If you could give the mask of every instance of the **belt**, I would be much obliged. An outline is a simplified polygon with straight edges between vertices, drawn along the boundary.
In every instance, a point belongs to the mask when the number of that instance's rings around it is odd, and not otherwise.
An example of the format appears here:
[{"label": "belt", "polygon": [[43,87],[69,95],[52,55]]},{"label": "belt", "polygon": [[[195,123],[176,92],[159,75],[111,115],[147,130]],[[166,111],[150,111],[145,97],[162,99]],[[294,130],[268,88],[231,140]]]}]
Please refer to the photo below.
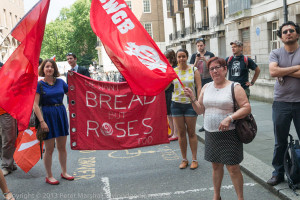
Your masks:
[{"label": "belt", "polygon": [[57,104],[47,105],[43,105],[41,106],[51,107],[55,106],[55,107],[63,105],[62,102],[61,104]]}]

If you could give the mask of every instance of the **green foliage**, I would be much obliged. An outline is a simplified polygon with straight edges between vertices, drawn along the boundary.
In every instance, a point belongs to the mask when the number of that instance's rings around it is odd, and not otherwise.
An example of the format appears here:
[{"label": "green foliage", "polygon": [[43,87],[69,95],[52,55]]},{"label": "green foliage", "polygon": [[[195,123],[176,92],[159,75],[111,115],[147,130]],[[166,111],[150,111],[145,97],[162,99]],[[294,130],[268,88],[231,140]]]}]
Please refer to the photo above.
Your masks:
[{"label": "green foliage", "polygon": [[77,55],[79,65],[87,66],[92,63],[92,60],[97,60],[97,52],[95,49],[97,38],[92,29],[90,25],[90,10],[91,0],[77,0],[71,7],[70,9],[66,8],[62,9],[58,18],[54,21],[47,24],[45,30],[44,40],[42,45],[41,56],[43,59],[53,57],[51,56],[56,55],[56,61],[65,61],[67,52],[71,52]]}]

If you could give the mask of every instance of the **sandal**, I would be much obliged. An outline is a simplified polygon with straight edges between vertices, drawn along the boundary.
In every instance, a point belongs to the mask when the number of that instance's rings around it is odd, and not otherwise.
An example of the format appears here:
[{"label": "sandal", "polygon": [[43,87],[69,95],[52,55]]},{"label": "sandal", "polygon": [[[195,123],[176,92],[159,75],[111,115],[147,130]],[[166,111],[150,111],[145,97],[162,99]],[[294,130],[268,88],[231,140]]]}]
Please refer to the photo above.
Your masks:
[{"label": "sandal", "polygon": [[12,193],[10,191],[6,193],[3,193],[4,198],[7,200],[15,200],[15,199]]}]

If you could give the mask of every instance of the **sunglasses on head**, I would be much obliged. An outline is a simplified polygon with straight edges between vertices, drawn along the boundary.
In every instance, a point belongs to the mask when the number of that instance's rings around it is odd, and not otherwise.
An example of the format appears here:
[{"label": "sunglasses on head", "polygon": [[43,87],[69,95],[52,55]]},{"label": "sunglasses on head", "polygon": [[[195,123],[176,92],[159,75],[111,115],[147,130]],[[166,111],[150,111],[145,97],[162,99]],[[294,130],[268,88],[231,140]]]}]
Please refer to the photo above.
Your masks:
[{"label": "sunglasses on head", "polygon": [[67,53],[66,56],[68,56],[75,55],[73,53]]},{"label": "sunglasses on head", "polygon": [[285,34],[289,33],[287,32],[294,33],[295,31],[295,29],[288,29],[286,30],[281,33]]},{"label": "sunglasses on head", "polygon": [[196,41],[204,41],[204,38],[198,38],[200,39],[196,39]]}]

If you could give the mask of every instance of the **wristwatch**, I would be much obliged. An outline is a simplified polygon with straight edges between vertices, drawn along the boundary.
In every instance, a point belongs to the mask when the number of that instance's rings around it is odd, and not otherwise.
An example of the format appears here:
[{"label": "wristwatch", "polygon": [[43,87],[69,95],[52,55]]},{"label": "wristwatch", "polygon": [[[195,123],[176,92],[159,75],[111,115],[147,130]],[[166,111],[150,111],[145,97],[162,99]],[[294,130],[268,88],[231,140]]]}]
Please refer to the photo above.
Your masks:
[{"label": "wristwatch", "polygon": [[254,82],[251,82],[251,85],[254,85]]}]

